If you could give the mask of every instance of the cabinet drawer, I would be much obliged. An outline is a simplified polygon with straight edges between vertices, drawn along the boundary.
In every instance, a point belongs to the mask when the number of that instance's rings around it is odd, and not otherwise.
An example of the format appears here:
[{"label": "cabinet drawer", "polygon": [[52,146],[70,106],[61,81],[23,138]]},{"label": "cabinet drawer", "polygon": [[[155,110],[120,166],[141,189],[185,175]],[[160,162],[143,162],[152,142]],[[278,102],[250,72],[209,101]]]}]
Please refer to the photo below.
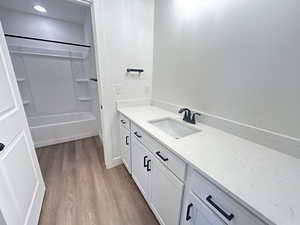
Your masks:
[{"label": "cabinet drawer", "polygon": [[197,225],[201,224],[210,225],[226,225],[219,217],[218,215],[217,215],[211,210],[196,196],[195,196],[193,192],[189,192],[187,198],[188,200],[185,206],[184,210],[183,221],[182,225]]},{"label": "cabinet drawer", "polygon": [[121,126],[122,126],[128,129],[129,131],[130,127],[130,120],[123,115],[121,113],[119,117],[120,125]]},{"label": "cabinet drawer", "polygon": [[213,184],[197,172],[194,170],[192,170],[191,174],[189,174],[191,181],[191,188],[194,193],[212,210],[229,225],[267,225],[253,214]]},{"label": "cabinet drawer", "polygon": [[144,131],[136,125],[132,123],[132,128],[131,130],[133,135],[144,145],[154,154],[156,158],[170,169],[179,179],[184,180],[186,167],[186,164],[180,159],[166,148],[159,143]]}]

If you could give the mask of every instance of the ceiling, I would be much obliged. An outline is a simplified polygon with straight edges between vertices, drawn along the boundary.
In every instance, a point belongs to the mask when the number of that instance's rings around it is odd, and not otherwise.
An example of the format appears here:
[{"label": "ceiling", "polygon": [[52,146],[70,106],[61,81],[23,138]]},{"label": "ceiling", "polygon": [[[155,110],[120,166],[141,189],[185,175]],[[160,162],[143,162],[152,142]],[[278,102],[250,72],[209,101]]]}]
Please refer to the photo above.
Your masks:
[{"label": "ceiling", "polygon": [[[89,7],[78,4],[75,4],[67,0],[0,0],[0,7],[2,7],[19,11],[48,17],[67,21],[79,24],[83,24],[87,15],[89,11]],[[45,14],[40,13],[34,10],[33,7],[35,4],[41,5],[47,9],[47,13]]]}]

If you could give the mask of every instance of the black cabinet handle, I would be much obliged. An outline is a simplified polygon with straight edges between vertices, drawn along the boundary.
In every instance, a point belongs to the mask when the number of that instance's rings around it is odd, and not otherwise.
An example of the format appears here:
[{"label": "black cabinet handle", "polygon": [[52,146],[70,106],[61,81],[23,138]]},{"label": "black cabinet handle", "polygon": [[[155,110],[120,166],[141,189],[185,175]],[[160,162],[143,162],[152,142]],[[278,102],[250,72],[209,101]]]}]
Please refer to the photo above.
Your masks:
[{"label": "black cabinet handle", "polygon": [[143,137],[137,133],[139,132],[134,132],[135,136],[139,138]]},{"label": "black cabinet handle", "polygon": [[158,158],[160,158],[164,161],[168,161],[168,158],[163,157],[160,152],[159,150],[158,152],[155,153],[160,157]]},{"label": "black cabinet handle", "polygon": [[144,167],[147,167],[147,163],[146,160],[148,157],[149,156],[144,156]]},{"label": "black cabinet handle", "polygon": [[0,152],[4,150],[5,146],[3,143],[0,143]]},{"label": "black cabinet handle", "polygon": [[233,214],[229,214],[229,215],[221,208],[212,200],[212,196],[210,194],[206,199],[208,203],[209,203],[220,213],[229,221],[231,221],[234,217],[234,215]]},{"label": "black cabinet handle", "polygon": [[193,206],[193,205],[191,202],[187,207],[186,220],[187,221],[189,221],[192,217],[190,215],[190,211]]},{"label": "black cabinet handle", "polygon": [[122,124],[126,124],[126,121],[122,120],[121,121]]},{"label": "black cabinet handle", "polygon": [[125,139],[126,145],[130,145],[129,144],[128,140],[129,136],[126,136]]},{"label": "black cabinet handle", "polygon": [[147,172],[151,171],[150,164],[151,160],[148,160],[147,163],[146,168],[147,166]]}]

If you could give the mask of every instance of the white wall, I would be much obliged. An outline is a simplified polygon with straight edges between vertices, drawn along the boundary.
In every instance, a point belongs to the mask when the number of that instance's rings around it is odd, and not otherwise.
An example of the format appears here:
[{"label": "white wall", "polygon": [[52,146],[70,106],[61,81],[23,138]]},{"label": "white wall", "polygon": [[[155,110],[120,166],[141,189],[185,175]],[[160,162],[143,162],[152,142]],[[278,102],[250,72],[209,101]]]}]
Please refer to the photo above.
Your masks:
[{"label": "white wall", "polygon": [[235,0],[220,0],[216,1],[208,0],[199,1],[195,0],[156,0],[155,13],[154,69],[153,82],[153,98],[177,104],[191,107],[198,110],[287,135],[296,138],[300,138],[300,106],[299,102],[300,90],[299,85],[300,81],[299,70],[300,47],[299,43],[300,31],[300,1],[292,0],[279,1],[269,0],[262,1],[258,0],[245,1]]},{"label": "white wall", "polygon": [[[101,79],[101,89],[104,109],[102,113],[103,119],[103,139],[105,151],[105,159],[107,167],[111,167],[120,162],[119,135],[119,126],[115,102],[119,100],[143,98],[151,98],[152,69],[153,47],[153,30],[154,0],[104,0],[102,1],[94,1],[93,12],[96,35],[96,50],[99,56],[97,64]],[[126,74],[126,68],[129,67],[145,68],[145,72],[140,76]]]},{"label": "white wall", "polygon": [[10,34],[27,36],[45,39],[55,40],[62,41],[80,43],[85,43],[85,39],[83,26],[78,24],[63,21],[45,17],[35,15],[26,13],[21,13],[10,9],[0,8],[0,19],[2,23],[3,29],[6,33]]}]

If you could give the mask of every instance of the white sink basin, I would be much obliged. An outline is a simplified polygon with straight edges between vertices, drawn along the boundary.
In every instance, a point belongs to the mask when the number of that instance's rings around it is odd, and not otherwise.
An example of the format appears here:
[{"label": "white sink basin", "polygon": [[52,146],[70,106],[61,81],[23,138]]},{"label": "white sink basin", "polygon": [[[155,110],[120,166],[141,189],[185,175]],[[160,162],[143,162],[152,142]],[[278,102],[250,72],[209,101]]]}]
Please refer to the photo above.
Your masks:
[{"label": "white sink basin", "polygon": [[170,118],[166,118],[162,119],[150,121],[148,122],[166,133],[176,139],[179,139],[190,135],[202,131],[183,123],[186,123],[184,122],[180,122],[174,119]]}]

